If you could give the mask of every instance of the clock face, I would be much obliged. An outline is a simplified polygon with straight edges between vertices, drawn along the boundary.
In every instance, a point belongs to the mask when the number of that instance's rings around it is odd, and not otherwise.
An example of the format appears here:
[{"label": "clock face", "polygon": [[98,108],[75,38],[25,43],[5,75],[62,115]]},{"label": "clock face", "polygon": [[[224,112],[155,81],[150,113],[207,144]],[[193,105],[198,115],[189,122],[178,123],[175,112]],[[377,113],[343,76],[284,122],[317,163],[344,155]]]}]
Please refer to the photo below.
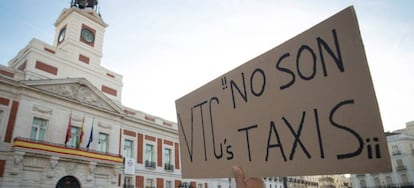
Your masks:
[{"label": "clock face", "polygon": [[94,41],[94,33],[88,29],[84,28],[81,31],[81,36],[83,40],[89,43],[95,42]]},{"label": "clock face", "polygon": [[63,41],[64,40],[66,31],[66,27],[62,29],[61,30],[59,33],[58,40],[59,43]]}]

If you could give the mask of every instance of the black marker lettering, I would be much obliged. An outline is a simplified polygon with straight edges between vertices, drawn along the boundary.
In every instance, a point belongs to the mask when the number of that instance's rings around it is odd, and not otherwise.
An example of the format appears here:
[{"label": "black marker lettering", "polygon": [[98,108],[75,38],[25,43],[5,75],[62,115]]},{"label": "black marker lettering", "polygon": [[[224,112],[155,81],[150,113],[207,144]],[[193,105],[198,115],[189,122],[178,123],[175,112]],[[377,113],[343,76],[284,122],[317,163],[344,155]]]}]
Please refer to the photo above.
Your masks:
[{"label": "black marker lettering", "polygon": [[[257,97],[262,95],[264,91],[266,83],[266,77],[264,71],[261,69],[258,68],[254,70],[250,78],[251,91],[253,95]],[[261,76],[263,81],[262,82],[260,90],[257,93],[254,89],[253,85],[257,85],[252,83],[255,83],[253,82],[254,76],[257,74],[255,73],[260,73]]]},{"label": "black marker lettering", "polygon": [[[228,155],[227,160],[229,160],[233,159],[234,156],[232,150],[231,149],[231,145],[229,145],[226,147],[226,151]],[[226,144],[226,138],[224,141],[224,144]]]},{"label": "black marker lettering", "polygon": [[246,137],[248,152],[249,161],[251,161],[251,155],[250,148],[249,135],[248,133],[249,129],[255,128],[259,127],[257,125],[253,125],[251,126],[239,129],[238,128],[238,132],[245,131],[246,131]]},{"label": "black marker lettering", "polygon": [[348,127],[341,125],[337,123],[332,119],[335,117],[333,117],[338,109],[339,109],[344,105],[350,104],[354,104],[354,100],[346,100],[339,103],[331,110],[329,118],[330,122],[333,126],[346,131],[352,134],[357,140],[359,145],[357,149],[353,152],[342,154],[337,155],[337,159],[342,159],[351,158],[360,155],[363,149],[364,145],[363,139],[361,137],[356,131]]},{"label": "black marker lettering", "polygon": [[[316,74],[316,56],[312,49],[308,46],[306,45],[302,45],[299,50],[297,56],[296,61],[297,71],[300,77],[305,80],[310,80],[314,78]],[[301,56],[304,51],[304,50],[309,51],[309,52],[312,56],[313,64],[312,74],[311,72],[310,76],[305,76],[302,72],[300,68],[300,62]]]},{"label": "black marker lettering", "polygon": [[205,161],[207,161],[207,157],[206,144],[205,134],[204,123],[204,117],[203,112],[202,108],[203,110],[202,106],[207,103],[207,101],[203,101],[203,102],[198,104],[193,107],[194,108],[200,107],[200,113],[201,121],[202,129],[203,139],[204,147]]},{"label": "black marker lettering", "polygon": [[241,73],[243,86],[243,94],[242,91],[240,89],[233,80],[230,80],[231,91],[232,93],[233,105],[234,110],[236,107],[235,96],[233,87],[234,88],[236,88],[238,92],[245,102],[247,102],[247,96],[245,80],[244,73]]},{"label": "black marker lettering", "polygon": [[[286,161],[287,160],[285,155],[284,153],[283,146],[280,141],[279,135],[275,125],[273,121],[270,122],[270,127],[269,132],[267,146],[266,157],[265,161],[268,161],[269,152],[269,148],[278,147],[280,148],[280,151],[282,155],[284,161]],[[274,132],[276,137],[277,143],[275,144],[270,144],[271,136],[272,136],[272,132]]]},{"label": "black marker lettering", "polygon": [[334,28],[332,31],[334,42],[335,40],[336,56],[333,51],[323,39],[319,37],[317,39],[320,56],[322,63],[323,70],[325,78],[327,76],[327,72],[326,68],[325,61],[322,49],[322,47],[325,49],[334,60],[338,68],[341,72],[344,72],[344,67],[342,59],[341,52],[337,36],[336,31]]},{"label": "black marker lettering", "polygon": [[280,86],[280,90],[286,89],[293,85],[295,82],[295,74],[290,69],[282,67],[280,65],[282,62],[282,60],[290,56],[290,54],[288,53],[286,53],[280,57],[276,64],[276,69],[280,70],[278,71],[284,72],[290,75],[291,76],[291,80],[287,83],[284,85]]},{"label": "black marker lettering", "polygon": [[223,154],[222,148],[222,144],[220,144],[220,154],[217,154],[216,149],[214,129],[213,122],[212,106],[212,102],[214,101],[218,104],[220,104],[219,101],[220,100],[216,97],[212,97],[210,100],[209,104],[210,116],[211,130],[212,134],[212,138],[214,154],[216,158],[217,159],[218,159],[222,158]]},{"label": "black marker lettering", "polygon": [[367,146],[367,150],[368,158],[371,159],[372,159],[372,149],[370,144],[368,143],[370,143],[370,139],[368,137],[366,140]]},{"label": "black marker lettering", "polygon": [[310,154],[308,152],[304,146],[300,139],[300,137],[302,130],[306,112],[303,112],[302,118],[298,129],[296,133],[290,124],[285,117],[282,117],[283,120],[288,127],[295,138],[295,141],[292,148],[289,159],[292,160],[296,150],[298,142],[304,152],[308,158],[311,158]]},{"label": "black marker lettering", "polygon": [[179,125],[181,128],[184,138],[188,151],[190,159],[190,162],[193,162],[193,134],[194,136],[193,131],[193,108],[191,108],[191,150],[189,145],[188,142],[187,137],[184,131],[183,125],[180,114],[178,112],[177,116],[179,124]]},{"label": "black marker lettering", "polygon": [[[375,144],[376,158],[381,158],[380,147],[379,149],[379,144],[377,144],[379,143]],[[377,142],[380,140],[376,137],[375,137],[372,139],[376,142]]]},{"label": "black marker lettering", "polygon": [[324,152],[322,139],[321,134],[319,122],[318,112],[316,108],[315,110],[314,108],[315,120],[317,131],[318,139],[319,143],[320,151],[321,158],[325,158],[324,156]]}]

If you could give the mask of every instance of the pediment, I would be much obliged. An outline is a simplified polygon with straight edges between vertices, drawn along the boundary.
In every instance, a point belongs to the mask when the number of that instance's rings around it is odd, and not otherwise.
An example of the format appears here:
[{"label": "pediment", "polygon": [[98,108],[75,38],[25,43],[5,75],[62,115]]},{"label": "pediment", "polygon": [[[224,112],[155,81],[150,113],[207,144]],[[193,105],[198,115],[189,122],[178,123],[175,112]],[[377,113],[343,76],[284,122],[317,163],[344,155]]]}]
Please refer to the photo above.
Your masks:
[{"label": "pediment", "polygon": [[25,81],[26,86],[27,85],[59,96],[77,101],[81,103],[104,109],[111,111],[121,112],[120,108],[100,91],[95,88],[91,83],[84,79],[67,79],[63,80],[45,80]]}]

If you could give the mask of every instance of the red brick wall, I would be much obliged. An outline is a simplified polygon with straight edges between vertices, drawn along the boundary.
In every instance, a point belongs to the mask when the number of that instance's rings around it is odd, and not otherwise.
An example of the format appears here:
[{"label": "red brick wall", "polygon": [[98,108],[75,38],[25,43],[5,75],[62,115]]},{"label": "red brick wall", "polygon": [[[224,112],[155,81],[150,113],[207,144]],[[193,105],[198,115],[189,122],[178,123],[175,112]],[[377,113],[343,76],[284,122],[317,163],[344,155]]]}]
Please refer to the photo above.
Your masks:
[{"label": "red brick wall", "polygon": [[37,61],[35,67],[36,68],[43,71],[50,73],[50,74],[57,75],[58,70],[59,69],[55,67],[47,64],[40,61]]},{"label": "red brick wall", "polygon": [[4,98],[0,97],[0,104],[3,105],[8,106],[10,101],[9,99]]},{"label": "red brick wall", "polygon": [[155,142],[156,140],[156,138],[152,136],[146,135],[145,136],[145,140],[147,140]]},{"label": "red brick wall", "polygon": [[134,137],[136,136],[136,133],[132,131],[124,130],[124,135],[126,135]]},{"label": "red brick wall", "polygon": [[0,177],[3,177],[5,167],[6,161],[4,160],[0,160]]},{"label": "red brick wall", "polygon": [[179,147],[178,143],[175,143],[175,150],[174,148],[175,152],[175,169],[180,169],[180,165],[179,152]]},{"label": "red brick wall", "polygon": [[168,145],[173,146],[173,142],[172,141],[164,140],[164,144]]},{"label": "red brick wall", "polygon": [[83,62],[84,63],[89,64],[90,60],[90,58],[81,54],[79,56],[79,61]]},{"label": "red brick wall", "polygon": [[138,134],[137,149],[137,163],[142,164],[143,162],[143,136],[142,134]]},{"label": "red brick wall", "polygon": [[102,85],[101,90],[102,91],[108,94],[115,96],[117,96],[117,90],[114,89],[106,86]]},{"label": "red brick wall", "polygon": [[157,178],[157,183],[156,187],[159,188],[164,188],[164,182],[163,178]]},{"label": "red brick wall", "polygon": [[4,142],[11,143],[12,138],[15,125],[16,117],[18,109],[19,103],[20,102],[14,101],[13,100],[11,111],[9,117],[8,126],[7,124],[6,134],[4,140]]},{"label": "red brick wall", "polygon": [[144,186],[144,177],[142,176],[136,176],[136,181],[135,186],[139,188],[143,188]]},{"label": "red brick wall", "polygon": [[181,182],[180,180],[175,180],[175,188],[178,188],[180,186]]},{"label": "red brick wall", "polygon": [[157,166],[161,167],[163,166],[162,163],[162,156],[163,158],[162,151],[162,139],[158,139],[157,142],[157,154],[158,152],[157,159]]}]

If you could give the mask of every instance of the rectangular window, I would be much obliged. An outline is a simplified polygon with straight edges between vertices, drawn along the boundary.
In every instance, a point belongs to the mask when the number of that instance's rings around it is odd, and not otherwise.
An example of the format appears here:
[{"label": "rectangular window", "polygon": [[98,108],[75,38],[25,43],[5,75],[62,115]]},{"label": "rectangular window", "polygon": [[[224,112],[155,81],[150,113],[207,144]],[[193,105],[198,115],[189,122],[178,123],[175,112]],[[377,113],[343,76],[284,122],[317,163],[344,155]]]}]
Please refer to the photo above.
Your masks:
[{"label": "rectangular window", "polygon": [[123,153],[124,157],[131,158],[133,158],[133,141],[125,139],[124,144],[124,151]]},{"label": "rectangular window", "polygon": [[397,164],[397,168],[402,167],[404,166],[403,161],[401,159],[397,159],[396,162]]},{"label": "rectangular window", "polygon": [[103,133],[99,133],[98,140],[97,151],[104,152],[108,152],[108,148],[109,138],[108,134]]},{"label": "rectangular window", "polygon": [[401,153],[397,145],[393,145],[395,146],[392,146],[392,153],[393,155],[397,155],[401,154]]},{"label": "rectangular window", "polygon": [[71,129],[70,138],[67,144],[69,146],[76,147],[80,137],[80,129],[79,127],[71,126]]},{"label": "rectangular window", "polygon": [[409,182],[408,178],[406,174],[401,174],[401,182],[403,185],[407,185]]},{"label": "rectangular window", "polygon": [[175,168],[174,167],[172,163],[172,153],[170,148],[164,148],[164,169],[167,170],[171,171]]},{"label": "rectangular window", "polygon": [[386,179],[387,185],[392,185],[393,181],[392,183],[392,179],[391,176],[386,176]]},{"label": "rectangular window", "polygon": [[166,183],[165,188],[173,188],[172,185],[172,181],[166,181]]},{"label": "rectangular window", "polygon": [[169,148],[165,148],[164,151],[165,163],[170,164],[171,164],[171,149]]},{"label": "rectangular window", "polygon": [[45,135],[47,123],[48,121],[44,119],[36,117],[33,118],[31,133],[30,138],[34,140],[44,141],[43,140],[45,139]]},{"label": "rectangular window", "polygon": [[155,160],[154,151],[154,146],[150,144],[146,144],[145,151],[145,167],[148,167],[155,168],[155,162],[154,158]]},{"label": "rectangular window", "polygon": [[130,188],[135,188],[135,186],[134,186],[132,177],[125,177],[124,181],[124,185],[126,185],[123,187]]},{"label": "rectangular window", "polygon": [[146,182],[146,188],[154,188],[154,183],[153,179],[147,179]]},{"label": "rectangular window", "polygon": [[203,188],[203,184],[199,184],[198,183],[197,188]]}]

